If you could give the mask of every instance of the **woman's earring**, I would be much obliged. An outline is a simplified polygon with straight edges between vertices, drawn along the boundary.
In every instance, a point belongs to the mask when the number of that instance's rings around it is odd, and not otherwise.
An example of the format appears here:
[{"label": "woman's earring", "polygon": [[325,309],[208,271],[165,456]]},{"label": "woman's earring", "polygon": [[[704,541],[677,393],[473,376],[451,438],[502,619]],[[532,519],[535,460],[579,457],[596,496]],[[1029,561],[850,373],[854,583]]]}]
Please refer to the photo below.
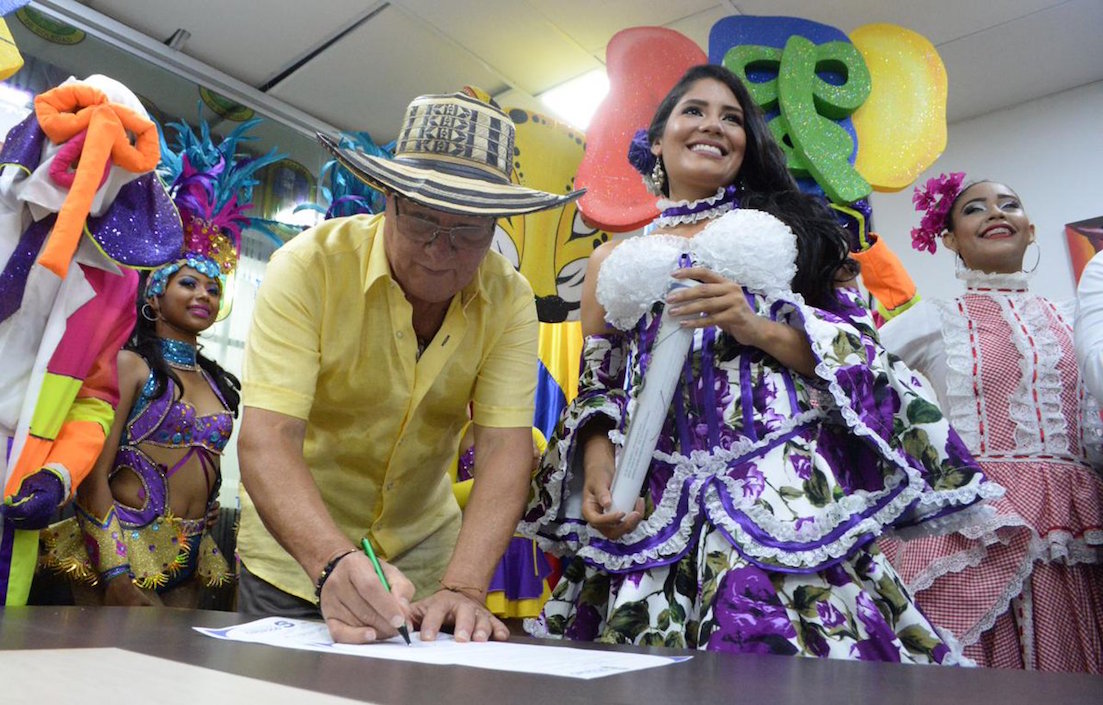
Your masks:
[{"label": "woman's earring", "polygon": [[[1040,247],[1035,240],[1028,244],[1028,248],[1031,244],[1034,246],[1036,255],[1034,264],[1028,269],[1024,267],[1022,271],[1027,274],[1032,273],[1036,270],[1040,262]],[[1025,260],[1025,252],[1024,254],[1024,262]]]},{"label": "woman's earring", "polygon": [[662,195],[664,189],[666,177],[661,157],[656,158],[655,164],[651,172],[650,179],[656,195]]},{"label": "woman's earring", "polygon": [[151,305],[147,302],[141,307],[140,311],[143,318],[150,322],[155,322],[159,319],[156,313],[152,308]]},{"label": "woman's earring", "polygon": [[960,277],[964,270],[968,269],[960,253],[955,253],[955,275]]}]

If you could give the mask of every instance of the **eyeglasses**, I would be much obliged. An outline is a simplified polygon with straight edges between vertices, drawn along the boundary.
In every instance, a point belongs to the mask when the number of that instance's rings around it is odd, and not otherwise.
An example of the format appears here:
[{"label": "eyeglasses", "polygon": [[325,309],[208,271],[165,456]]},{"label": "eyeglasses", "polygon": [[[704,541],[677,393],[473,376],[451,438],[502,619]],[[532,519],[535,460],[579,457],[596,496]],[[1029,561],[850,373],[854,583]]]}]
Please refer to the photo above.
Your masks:
[{"label": "eyeglasses", "polygon": [[450,227],[442,227],[437,223],[410,213],[402,213],[398,205],[404,200],[395,196],[394,201],[395,215],[401,222],[401,231],[404,236],[420,245],[430,246],[441,233],[446,234],[453,249],[475,250],[483,248],[489,244],[494,234],[494,223],[492,219],[488,225],[462,225]]}]

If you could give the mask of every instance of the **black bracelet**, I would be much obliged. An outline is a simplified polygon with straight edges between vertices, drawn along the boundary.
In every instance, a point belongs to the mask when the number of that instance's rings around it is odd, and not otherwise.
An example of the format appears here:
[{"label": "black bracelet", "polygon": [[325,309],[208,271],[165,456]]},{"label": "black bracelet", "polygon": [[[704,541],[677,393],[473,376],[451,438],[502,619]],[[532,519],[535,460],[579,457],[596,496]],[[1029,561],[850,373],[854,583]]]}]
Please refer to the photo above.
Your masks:
[{"label": "black bracelet", "polygon": [[339,554],[330,560],[323,568],[315,584],[315,591],[316,599],[319,604],[323,587],[325,583],[334,570],[337,565],[342,559],[355,552],[357,549],[351,549]]}]

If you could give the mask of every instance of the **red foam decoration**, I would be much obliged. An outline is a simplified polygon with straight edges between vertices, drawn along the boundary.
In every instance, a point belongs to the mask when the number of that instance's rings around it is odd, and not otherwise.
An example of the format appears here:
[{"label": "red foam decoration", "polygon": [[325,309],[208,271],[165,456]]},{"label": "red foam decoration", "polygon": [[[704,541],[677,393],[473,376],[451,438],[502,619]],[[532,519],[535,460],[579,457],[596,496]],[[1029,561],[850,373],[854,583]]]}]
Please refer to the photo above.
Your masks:
[{"label": "red foam decoration", "polygon": [[646,192],[640,175],[627,161],[628,148],[635,131],[648,126],[657,106],[690,66],[707,63],[707,56],[697,44],[677,31],[659,27],[639,27],[623,30],[612,37],[606,49],[606,65],[609,82],[609,92],[594,114],[586,135],[586,150],[575,180],[576,187],[585,187],[589,191],[577,203],[587,223],[610,232],[624,232],[641,228],[656,216],[655,197]]}]

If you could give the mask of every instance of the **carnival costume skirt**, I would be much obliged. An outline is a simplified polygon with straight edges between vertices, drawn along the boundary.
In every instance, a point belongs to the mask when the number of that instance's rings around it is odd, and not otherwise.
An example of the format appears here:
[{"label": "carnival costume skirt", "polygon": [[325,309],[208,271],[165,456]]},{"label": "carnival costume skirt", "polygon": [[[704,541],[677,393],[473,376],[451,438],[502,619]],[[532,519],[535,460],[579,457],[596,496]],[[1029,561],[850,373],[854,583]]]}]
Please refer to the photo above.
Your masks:
[{"label": "carnival costume skirt", "polygon": [[526,624],[534,636],[732,652],[789,655],[928,664],[953,662],[950,650],[917,608],[880,551],[872,545],[843,562],[818,572],[804,574],[767,571],[742,559],[722,533],[709,526],[701,534],[695,549],[674,564],[616,575],[586,567],[580,559],[570,560],[541,617]]},{"label": "carnival costume skirt", "polygon": [[[195,576],[207,588],[222,587],[233,580],[233,574],[226,559],[209,533],[205,531],[206,518],[186,519],[165,515],[142,527],[122,525],[124,542],[126,546],[134,584],[140,588],[163,593]],[[49,527],[42,532],[43,551],[39,561],[41,567],[88,585],[95,585],[98,581],[97,570],[89,555],[84,534],[75,518],[70,518]]]}]

